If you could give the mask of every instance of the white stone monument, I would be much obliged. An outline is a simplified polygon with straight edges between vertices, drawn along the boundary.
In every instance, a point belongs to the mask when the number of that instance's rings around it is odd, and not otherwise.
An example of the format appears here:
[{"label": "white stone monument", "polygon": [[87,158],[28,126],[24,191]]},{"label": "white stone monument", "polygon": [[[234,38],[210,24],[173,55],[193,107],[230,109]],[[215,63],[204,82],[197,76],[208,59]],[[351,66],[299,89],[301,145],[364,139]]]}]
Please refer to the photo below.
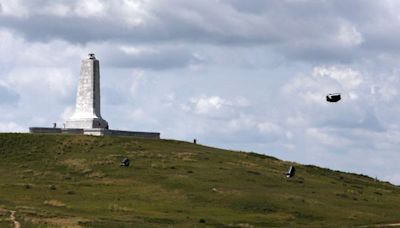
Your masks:
[{"label": "white stone monument", "polygon": [[75,112],[71,118],[66,121],[65,128],[86,129],[108,129],[108,123],[101,117],[100,108],[100,76],[99,61],[95,58],[94,54],[90,53],[88,59],[82,60],[80,76],[80,79],[78,87],[76,103]]},{"label": "white stone monument", "polygon": [[160,133],[156,132],[123,131],[121,130],[110,130],[107,122],[101,117],[100,108],[100,76],[99,61],[95,58],[94,54],[89,54],[89,58],[82,61],[80,79],[78,87],[75,111],[72,117],[65,123],[64,128],[59,128],[54,124],[52,128],[42,127],[30,127],[29,131],[34,134],[62,134],[89,135],[102,136],[106,135],[113,136],[126,136],[138,138],[160,139]]}]

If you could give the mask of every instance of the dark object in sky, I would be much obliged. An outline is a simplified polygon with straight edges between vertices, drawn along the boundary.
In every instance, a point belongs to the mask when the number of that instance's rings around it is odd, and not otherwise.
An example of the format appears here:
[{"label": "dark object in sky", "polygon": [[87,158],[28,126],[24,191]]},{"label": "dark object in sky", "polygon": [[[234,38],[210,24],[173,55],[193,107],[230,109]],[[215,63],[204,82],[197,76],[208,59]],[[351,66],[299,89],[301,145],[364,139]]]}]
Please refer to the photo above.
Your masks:
[{"label": "dark object in sky", "polygon": [[196,144],[197,144],[197,140],[195,139],[193,139],[193,143]]},{"label": "dark object in sky", "polygon": [[127,166],[125,167],[129,166],[130,163],[128,158],[124,158],[121,162],[121,166]]},{"label": "dark object in sky", "polygon": [[341,100],[341,96],[340,93],[332,93],[330,94],[329,94],[326,96],[326,100],[329,102],[336,102],[340,100]]},{"label": "dark object in sky", "polygon": [[290,167],[287,173],[286,172],[287,178],[295,177],[294,176],[296,171],[294,166],[290,166]]}]

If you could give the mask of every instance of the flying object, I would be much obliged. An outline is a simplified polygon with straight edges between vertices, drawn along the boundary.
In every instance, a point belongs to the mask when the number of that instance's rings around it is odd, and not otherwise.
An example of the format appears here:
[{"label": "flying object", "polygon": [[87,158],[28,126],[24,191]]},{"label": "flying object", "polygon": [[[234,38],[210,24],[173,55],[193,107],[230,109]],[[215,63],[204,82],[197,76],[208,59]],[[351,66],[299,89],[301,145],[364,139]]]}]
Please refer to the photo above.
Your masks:
[{"label": "flying object", "polygon": [[339,102],[337,101],[341,100],[341,94],[339,93],[330,93],[332,94],[328,94],[326,97],[327,102]]}]

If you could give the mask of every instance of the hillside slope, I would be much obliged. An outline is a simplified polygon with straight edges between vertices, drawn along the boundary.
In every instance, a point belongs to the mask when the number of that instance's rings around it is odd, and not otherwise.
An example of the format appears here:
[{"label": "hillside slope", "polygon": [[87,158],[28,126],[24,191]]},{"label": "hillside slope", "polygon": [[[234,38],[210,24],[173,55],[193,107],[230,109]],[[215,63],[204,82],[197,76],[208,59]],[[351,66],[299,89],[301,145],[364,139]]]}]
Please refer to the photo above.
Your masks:
[{"label": "hillside slope", "polygon": [[[179,141],[134,139],[122,137],[106,137],[16,134],[0,134],[0,226],[12,226],[10,211],[15,210],[17,219],[23,227],[67,226],[114,227],[259,227],[282,226],[352,226],[385,223],[400,222],[400,191],[398,187],[363,176],[333,171],[316,167],[296,164],[297,174],[293,179],[286,179],[283,174],[292,163],[281,161],[274,158],[250,153],[236,152],[212,148]],[[120,167],[120,162],[125,156],[131,159],[131,167]]]}]

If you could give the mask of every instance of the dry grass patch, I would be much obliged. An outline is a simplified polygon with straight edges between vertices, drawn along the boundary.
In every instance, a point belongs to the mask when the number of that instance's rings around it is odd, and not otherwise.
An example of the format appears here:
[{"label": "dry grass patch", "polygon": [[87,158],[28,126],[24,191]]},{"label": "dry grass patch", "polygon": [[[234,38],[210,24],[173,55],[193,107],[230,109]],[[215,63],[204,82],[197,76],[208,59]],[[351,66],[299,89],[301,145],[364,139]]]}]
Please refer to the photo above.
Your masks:
[{"label": "dry grass patch", "polygon": [[58,207],[66,207],[66,204],[58,200],[47,200],[43,202],[46,206],[47,205]]},{"label": "dry grass patch", "polygon": [[176,152],[176,156],[179,160],[186,161],[196,161],[198,160],[194,158],[194,156],[195,154],[191,152],[178,152],[177,154]]},{"label": "dry grass patch", "polygon": [[99,171],[94,171],[96,172],[93,172],[87,175],[88,177],[93,178],[102,178],[106,176],[105,174]]},{"label": "dry grass patch", "polygon": [[86,159],[67,159],[62,162],[62,164],[64,164],[76,171],[85,174],[91,173],[94,170],[90,169],[90,168]]},{"label": "dry grass patch", "polygon": [[234,195],[238,196],[239,195],[243,195],[243,193],[241,191],[232,189],[218,188],[212,188],[211,191],[216,193],[230,195]]},{"label": "dry grass patch", "polygon": [[80,228],[83,226],[79,225],[81,223],[90,221],[90,220],[82,218],[75,217],[65,218],[57,218],[59,217],[51,218],[44,218],[30,217],[26,217],[26,220],[33,223],[34,224],[40,225],[44,225],[47,227],[61,227],[76,228]]},{"label": "dry grass patch", "polygon": [[133,209],[126,207],[116,204],[112,204],[108,207],[109,209],[110,210],[116,212],[132,212],[133,210]]},{"label": "dry grass patch", "polygon": [[103,160],[95,162],[92,164],[99,165],[108,165],[115,164],[115,161],[109,160]]},{"label": "dry grass patch", "polygon": [[86,159],[66,159],[68,160],[64,160],[62,163],[70,167],[77,169],[84,169],[88,167],[87,164],[87,163]]}]

